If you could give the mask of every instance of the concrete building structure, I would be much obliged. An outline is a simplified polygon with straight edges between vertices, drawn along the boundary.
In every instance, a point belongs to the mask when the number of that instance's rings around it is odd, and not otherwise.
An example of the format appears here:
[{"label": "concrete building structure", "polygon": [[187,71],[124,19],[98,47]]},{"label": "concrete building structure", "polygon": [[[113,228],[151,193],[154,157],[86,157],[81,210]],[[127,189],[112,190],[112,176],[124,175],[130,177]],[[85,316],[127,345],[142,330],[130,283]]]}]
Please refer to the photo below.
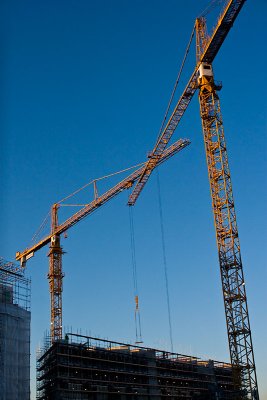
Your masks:
[{"label": "concrete building structure", "polygon": [[30,400],[30,281],[21,274],[14,263],[6,262],[0,257],[0,400]]},{"label": "concrete building structure", "polygon": [[37,358],[37,399],[42,400],[65,400],[74,399],[79,400],[161,400],[165,399],[210,400],[226,400],[233,399],[234,390],[233,385],[232,368],[230,364],[208,360],[204,361],[194,357],[138,346],[108,341],[76,334],[67,334],[64,340],[57,341],[43,349]]}]

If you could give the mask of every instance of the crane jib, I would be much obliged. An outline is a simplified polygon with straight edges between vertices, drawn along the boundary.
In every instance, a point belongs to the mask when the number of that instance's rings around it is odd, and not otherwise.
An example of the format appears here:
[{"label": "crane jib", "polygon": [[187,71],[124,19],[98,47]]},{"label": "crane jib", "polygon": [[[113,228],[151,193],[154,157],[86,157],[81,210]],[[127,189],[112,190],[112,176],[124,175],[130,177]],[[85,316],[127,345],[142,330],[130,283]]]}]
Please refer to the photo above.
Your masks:
[{"label": "crane jib", "polygon": [[239,13],[246,0],[232,0],[225,9],[221,17],[218,21],[218,23],[214,31],[208,44],[206,49],[205,49],[201,58],[201,62],[212,63],[227,35]]},{"label": "crane jib", "polygon": [[[110,189],[102,195],[95,199],[73,215],[63,223],[56,227],[54,231],[41,240],[36,244],[22,252],[16,252],[16,260],[24,263],[33,256],[35,252],[50,243],[52,237],[56,235],[60,235],[66,231],[71,227],[104,204],[122,191],[131,187],[134,182],[143,174],[146,164],[135,171],[112,188]],[[187,139],[180,139],[172,145],[168,147],[156,161],[154,168],[190,144],[190,141]]]}]

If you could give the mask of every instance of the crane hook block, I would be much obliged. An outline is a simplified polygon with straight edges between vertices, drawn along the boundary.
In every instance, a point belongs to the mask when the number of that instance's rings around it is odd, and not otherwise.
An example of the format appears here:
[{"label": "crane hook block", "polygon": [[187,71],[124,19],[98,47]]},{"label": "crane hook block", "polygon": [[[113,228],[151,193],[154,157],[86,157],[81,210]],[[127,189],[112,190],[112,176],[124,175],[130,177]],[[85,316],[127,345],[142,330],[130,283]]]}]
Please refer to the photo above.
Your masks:
[{"label": "crane hook block", "polygon": [[139,300],[138,295],[135,296],[136,310],[140,309],[139,308]]}]

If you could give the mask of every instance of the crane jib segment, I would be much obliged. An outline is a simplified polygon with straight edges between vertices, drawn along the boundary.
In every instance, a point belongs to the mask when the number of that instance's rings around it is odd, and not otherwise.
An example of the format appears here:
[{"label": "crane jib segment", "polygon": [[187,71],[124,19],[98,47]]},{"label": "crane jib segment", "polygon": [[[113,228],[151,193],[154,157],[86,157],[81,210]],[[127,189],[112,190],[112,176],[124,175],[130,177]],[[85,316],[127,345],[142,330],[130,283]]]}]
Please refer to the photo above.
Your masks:
[{"label": "crane jib segment", "polygon": [[[50,243],[51,239],[54,235],[59,235],[63,233],[78,222],[94,211],[102,205],[122,191],[131,187],[136,180],[141,176],[147,164],[147,163],[135,171],[112,188],[99,197],[88,204],[64,222],[56,227],[54,231],[41,240],[36,244],[20,253],[21,252],[16,252],[16,260],[20,260],[24,262],[38,250]],[[191,142],[187,139],[180,139],[172,145],[167,148],[158,158],[154,168],[159,165],[163,162],[189,145]]]},{"label": "crane jib segment", "polygon": [[156,145],[151,153],[151,158],[147,163],[144,170],[131,195],[129,196],[128,205],[134,205],[140,193],[148,179],[157,162],[158,157],[160,157],[170,140],[173,134],[173,133],[180,121],[197,88],[196,82],[197,78],[197,70],[196,68],[176,106],[170,118],[165,127],[161,136],[157,142]]},{"label": "crane jib segment", "polygon": [[225,9],[218,21],[216,28],[215,28],[206,48],[203,53],[201,57],[201,62],[212,63],[227,35],[240,11],[246,0],[233,0],[228,3]]},{"label": "crane jib segment", "polygon": [[191,100],[197,88],[197,76],[200,63],[204,61],[212,62],[220,48],[240,10],[245,2],[245,0],[233,0],[228,2],[209,41],[199,61],[196,66],[194,71],[184,91],[177,104],[164,129],[154,148],[151,153],[151,158],[138,181],[131,195],[129,196],[128,205],[134,205],[140,193],[148,180],[154,165],[156,161],[155,158],[161,155],[171,138]]}]

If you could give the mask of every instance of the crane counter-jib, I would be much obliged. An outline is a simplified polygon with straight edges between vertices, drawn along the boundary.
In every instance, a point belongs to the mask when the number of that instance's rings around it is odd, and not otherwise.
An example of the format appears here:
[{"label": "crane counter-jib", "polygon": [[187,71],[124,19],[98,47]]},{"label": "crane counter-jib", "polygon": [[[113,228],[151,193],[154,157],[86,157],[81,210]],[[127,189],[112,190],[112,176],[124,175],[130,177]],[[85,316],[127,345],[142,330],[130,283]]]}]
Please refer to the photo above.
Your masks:
[{"label": "crane counter-jib", "polygon": [[[81,220],[93,212],[108,201],[121,192],[132,187],[133,183],[141,176],[149,160],[144,165],[125,178],[113,187],[100,196],[96,198],[91,202],[83,207],[64,222],[57,226],[55,228],[51,233],[37,243],[21,252],[16,252],[16,260],[21,262],[22,265],[25,265],[26,261],[34,255],[34,253],[46,245],[50,243],[52,238],[57,235],[57,236],[62,234]],[[180,139],[165,150],[161,156],[157,158],[154,164],[154,168],[190,144],[189,139]]]}]

